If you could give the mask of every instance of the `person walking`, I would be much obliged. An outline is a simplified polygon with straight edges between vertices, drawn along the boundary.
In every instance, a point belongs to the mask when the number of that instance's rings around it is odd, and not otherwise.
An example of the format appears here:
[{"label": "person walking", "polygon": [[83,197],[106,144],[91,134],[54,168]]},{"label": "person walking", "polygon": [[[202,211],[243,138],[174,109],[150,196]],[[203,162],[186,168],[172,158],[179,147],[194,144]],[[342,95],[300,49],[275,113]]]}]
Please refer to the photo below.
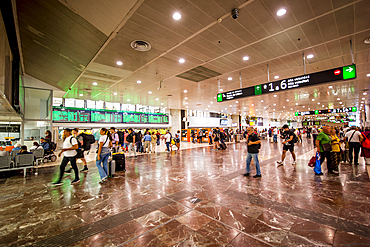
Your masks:
[{"label": "person walking", "polygon": [[181,140],[180,135],[180,131],[179,129],[175,135],[175,141],[177,149],[178,150],[180,150],[180,146]]},{"label": "person walking", "polygon": [[149,153],[150,151],[150,144],[152,139],[150,133],[148,132],[147,131],[144,137],[144,153],[147,153],[145,152]]},{"label": "person walking", "polygon": [[168,129],[166,132],[166,135],[164,136],[166,145],[167,150],[166,148],[167,153],[168,152],[172,151],[171,144],[170,146],[171,142],[171,135]]},{"label": "person walking", "polygon": [[156,134],[157,138],[157,145],[160,145],[160,139],[161,135],[158,130]]},{"label": "person walking", "polygon": [[333,171],[339,172],[339,165],[341,158],[340,140],[336,134],[336,130],[335,129],[331,129],[330,136],[332,140],[331,142],[332,150],[331,154],[332,160],[332,165]]},{"label": "person walking", "polygon": [[157,136],[153,130],[151,137],[151,148],[152,146],[151,152],[155,153],[157,140]]},{"label": "person walking", "polygon": [[129,135],[127,130],[125,131],[124,132],[124,141],[122,145],[124,146],[122,146],[123,152],[127,152],[128,150],[128,145],[129,143],[127,141],[127,136]]},{"label": "person walking", "polygon": [[76,151],[78,148],[78,144],[77,139],[72,136],[72,130],[67,128],[68,129],[64,129],[63,134],[64,138],[65,138],[63,142],[63,147],[58,156],[59,158],[63,153],[64,155],[60,167],[59,177],[58,181],[52,183],[52,185],[57,186],[62,185],[62,179],[64,174],[65,168],[69,162],[70,162],[75,174],[75,179],[70,183],[73,184],[78,183],[80,182],[78,170],[76,163],[76,157],[77,153]]},{"label": "person walking", "polygon": [[119,150],[119,136],[117,132],[116,131],[115,127],[111,127],[110,129],[110,133],[112,140],[112,145],[113,153],[117,153]]},{"label": "person walking", "polygon": [[295,135],[293,130],[290,130],[288,125],[286,123],[282,128],[283,134],[282,132],[281,137],[285,139],[282,143],[283,144],[283,148],[282,159],[279,161],[276,162],[280,165],[282,165],[284,164],[284,160],[286,156],[286,152],[289,150],[290,151],[292,155],[293,161],[292,165],[296,165],[296,156],[294,150],[294,140],[293,140]]},{"label": "person walking", "polygon": [[352,126],[350,131],[347,131],[346,135],[345,133],[345,137],[347,141],[349,144],[349,160],[351,165],[352,161],[354,162],[354,165],[359,165],[358,161],[359,157],[360,147],[361,149],[360,140],[361,134],[356,128],[356,126]]},{"label": "person walking", "polygon": [[259,150],[261,142],[259,137],[255,134],[253,128],[249,127],[247,130],[248,133],[247,138],[247,149],[246,168],[246,173],[242,175],[246,176],[250,176],[250,165],[252,158],[254,162],[254,163],[256,167],[256,175],[252,176],[255,178],[258,178],[262,176],[260,170],[259,162],[258,157]]},{"label": "person walking", "polygon": [[101,137],[99,138],[98,145],[98,150],[96,158],[96,165],[98,169],[101,178],[100,183],[102,183],[107,180],[108,172],[108,166],[107,166],[109,155],[110,157],[110,149],[112,146],[112,140],[111,133],[106,128],[102,128],[100,131]]},{"label": "person walking", "polygon": [[277,143],[278,130],[277,127],[274,127],[273,132],[273,142],[276,143]]},{"label": "person walking", "polygon": [[137,156],[135,148],[135,144],[136,142],[135,137],[136,139],[135,134],[132,128],[129,128],[128,131],[129,133],[126,139],[128,143],[128,148],[130,158],[131,156],[131,152],[133,151],[135,159]]},{"label": "person walking", "polygon": [[142,142],[143,136],[141,131],[138,131],[136,134],[136,139],[135,137],[136,141],[136,152],[141,152],[143,151],[142,146]]},{"label": "person walking", "polygon": [[316,147],[316,141],[318,134],[319,134],[317,128],[316,130],[316,126],[315,125],[312,129],[312,134],[314,147]]},{"label": "person walking", "polygon": [[[321,166],[325,160],[326,158],[327,162],[327,166],[328,174],[335,175],[337,175],[337,172],[333,171],[331,152],[332,148],[331,147],[330,128],[329,126],[324,126],[322,130],[318,135],[316,141],[316,146],[317,150],[320,154],[320,160]],[[322,173],[320,174],[316,174],[318,175],[322,175]]]},{"label": "person walking", "polygon": [[83,162],[84,166],[84,168],[80,171],[83,172],[87,172],[89,171],[87,166],[87,162],[84,156],[84,152],[85,150],[83,148],[84,143],[83,140],[83,136],[79,135],[78,136],[79,130],[80,129],[76,128],[72,130],[72,132],[73,136],[77,139],[79,147],[80,148],[75,151],[77,151],[76,160],[79,159]]},{"label": "person walking", "polygon": [[364,157],[365,163],[365,165],[370,165],[370,127],[367,126],[362,134],[361,139],[360,137],[361,145],[361,157]]},{"label": "person walking", "polygon": [[209,141],[209,145],[212,145],[213,143],[213,138],[212,140],[213,132],[211,128],[208,134]]}]

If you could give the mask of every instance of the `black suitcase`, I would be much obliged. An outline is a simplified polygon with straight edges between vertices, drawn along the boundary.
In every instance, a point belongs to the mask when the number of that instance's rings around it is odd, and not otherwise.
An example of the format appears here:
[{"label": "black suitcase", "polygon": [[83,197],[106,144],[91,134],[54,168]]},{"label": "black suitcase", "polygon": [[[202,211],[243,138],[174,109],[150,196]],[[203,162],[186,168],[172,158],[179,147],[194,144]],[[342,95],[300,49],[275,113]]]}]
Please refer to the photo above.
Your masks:
[{"label": "black suitcase", "polygon": [[222,150],[226,150],[227,146],[223,143],[220,143],[220,147]]},{"label": "black suitcase", "polygon": [[114,171],[126,171],[125,166],[125,157],[124,153],[117,153],[112,155],[112,160],[116,161],[115,162],[115,168],[116,170]]}]

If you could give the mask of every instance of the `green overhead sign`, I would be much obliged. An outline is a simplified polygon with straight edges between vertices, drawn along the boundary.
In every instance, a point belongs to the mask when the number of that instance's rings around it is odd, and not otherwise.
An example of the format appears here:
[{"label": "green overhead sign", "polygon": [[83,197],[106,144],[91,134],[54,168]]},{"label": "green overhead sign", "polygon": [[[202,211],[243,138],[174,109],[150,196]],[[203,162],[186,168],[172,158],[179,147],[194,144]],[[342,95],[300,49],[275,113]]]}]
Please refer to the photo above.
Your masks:
[{"label": "green overhead sign", "polygon": [[344,66],[343,69],[343,78],[344,80],[348,79],[352,79],[356,78],[356,66],[354,65],[350,65],[348,66]]}]

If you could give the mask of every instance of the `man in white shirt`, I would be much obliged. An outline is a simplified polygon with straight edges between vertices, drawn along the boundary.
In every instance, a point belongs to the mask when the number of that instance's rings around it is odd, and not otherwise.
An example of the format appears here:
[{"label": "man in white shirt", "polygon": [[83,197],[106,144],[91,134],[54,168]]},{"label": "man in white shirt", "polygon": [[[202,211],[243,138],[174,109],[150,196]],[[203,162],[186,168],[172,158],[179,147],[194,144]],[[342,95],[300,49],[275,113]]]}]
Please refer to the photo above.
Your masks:
[{"label": "man in white shirt", "polygon": [[[355,165],[359,165],[358,161],[359,157],[360,147],[361,147],[360,142],[361,133],[358,131],[357,130],[356,126],[352,126],[350,131],[346,131],[348,132],[345,134],[346,141],[349,143],[349,159],[351,164],[353,160]],[[354,153],[354,160],[353,157],[353,151]]]},{"label": "man in white shirt", "polygon": [[170,144],[171,142],[171,135],[169,131],[168,129],[166,132],[165,138],[167,150],[169,152],[170,152],[170,148],[172,152],[172,148]]},{"label": "man in white shirt", "polygon": [[78,148],[78,143],[76,138],[72,136],[72,130],[70,129],[64,129],[63,135],[65,139],[63,143],[63,147],[61,151],[58,155],[60,157],[64,152],[64,156],[60,166],[60,171],[59,178],[57,182],[52,183],[52,185],[58,186],[63,184],[62,181],[63,176],[66,165],[70,162],[71,162],[72,169],[74,170],[75,174],[75,179],[70,183],[73,184],[78,183],[80,182],[77,165],[76,164],[76,157],[77,153],[76,151],[79,147]]}]

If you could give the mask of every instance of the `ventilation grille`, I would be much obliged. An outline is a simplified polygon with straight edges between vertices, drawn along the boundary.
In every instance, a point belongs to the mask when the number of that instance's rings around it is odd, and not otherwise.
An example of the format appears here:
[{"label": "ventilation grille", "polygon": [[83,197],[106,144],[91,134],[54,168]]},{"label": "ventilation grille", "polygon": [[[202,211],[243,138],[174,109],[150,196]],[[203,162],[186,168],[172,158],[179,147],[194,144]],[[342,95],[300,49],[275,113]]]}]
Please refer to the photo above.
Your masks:
[{"label": "ventilation grille", "polygon": [[215,71],[209,69],[202,66],[199,66],[195,68],[185,72],[176,76],[177,77],[195,82],[198,82],[211,78],[221,75],[221,74]]}]

